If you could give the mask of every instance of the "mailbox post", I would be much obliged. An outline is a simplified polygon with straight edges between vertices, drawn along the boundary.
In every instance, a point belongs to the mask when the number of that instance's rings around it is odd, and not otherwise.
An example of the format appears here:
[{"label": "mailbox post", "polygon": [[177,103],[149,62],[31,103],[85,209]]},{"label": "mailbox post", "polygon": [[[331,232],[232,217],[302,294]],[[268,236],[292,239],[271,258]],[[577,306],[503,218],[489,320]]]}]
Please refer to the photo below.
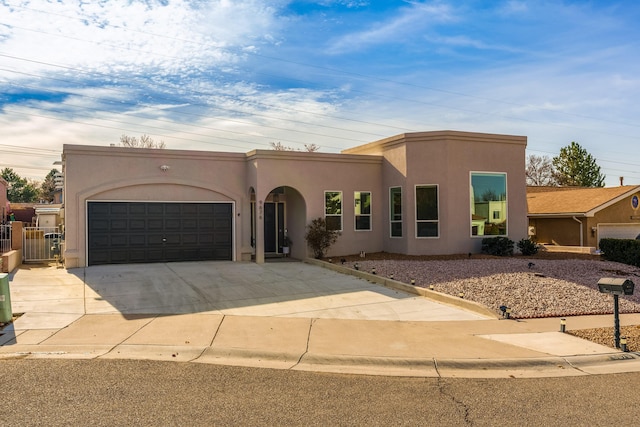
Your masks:
[{"label": "mailbox post", "polygon": [[600,292],[614,295],[614,336],[615,348],[620,348],[620,332],[619,309],[619,295],[633,295],[634,289],[634,284],[631,280],[618,278],[601,278],[598,282],[598,287]]}]

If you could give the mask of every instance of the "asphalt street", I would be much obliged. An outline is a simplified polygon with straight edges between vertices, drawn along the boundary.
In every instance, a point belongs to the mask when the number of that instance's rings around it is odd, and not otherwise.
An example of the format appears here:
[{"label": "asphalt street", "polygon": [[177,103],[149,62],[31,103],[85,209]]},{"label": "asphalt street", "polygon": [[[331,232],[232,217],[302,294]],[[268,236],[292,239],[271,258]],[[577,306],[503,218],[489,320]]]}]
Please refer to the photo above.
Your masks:
[{"label": "asphalt street", "polygon": [[640,373],[533,379],[469,379],[389,377],[331,374],[235,367],[190,363],[119,360],[14,359],[1,361],[0,419],[5,426],[59,426],[78,425],[109,426],[132,425],[138,426],[156,425],[223,426],[227,425],[278,426],[424,425],[451,426],[583,426],[636,425],[640,416]]}]

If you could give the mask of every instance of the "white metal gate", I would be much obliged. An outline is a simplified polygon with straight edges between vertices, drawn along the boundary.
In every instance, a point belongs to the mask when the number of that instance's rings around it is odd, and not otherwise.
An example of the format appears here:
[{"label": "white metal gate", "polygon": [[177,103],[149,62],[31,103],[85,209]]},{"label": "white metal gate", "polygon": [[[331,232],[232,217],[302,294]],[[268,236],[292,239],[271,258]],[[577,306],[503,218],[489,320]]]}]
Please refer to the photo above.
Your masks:
[{"label": "white metal gate", "polygon": [[62,249],[62,236],[59,227],[23,227],[23,262],[34,262],[53,261],[61,259]]}]

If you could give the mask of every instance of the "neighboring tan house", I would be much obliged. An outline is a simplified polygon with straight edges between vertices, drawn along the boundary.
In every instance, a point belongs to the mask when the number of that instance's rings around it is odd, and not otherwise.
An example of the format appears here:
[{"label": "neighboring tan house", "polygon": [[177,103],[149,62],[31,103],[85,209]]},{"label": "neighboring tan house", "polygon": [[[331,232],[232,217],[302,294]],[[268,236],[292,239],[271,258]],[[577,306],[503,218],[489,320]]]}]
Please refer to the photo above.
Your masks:
[{"label": "neighboring tan house", "polygon": [[604,188],[540,187],[527,187],[527,195],[529,226],[529,233],[538,243],[554,245],[598,248],[600,238],[626,238],[633,239],[640,234],[640,186],[623,186]]},{"label": "neighboring tan house", "polygon": [[22,222],[25,227],[35,226],[36,220],[35,208],[33,203],[10,203],[10,208],[13,215],[14,220]]},{"label": "neighboring tan house", "polygon": [[41,204],[39,205],[35,205],[36,227],[41,228],[52,228],[61,226],[63,215],[63,210],[61,205],[55,204]]},{"label": "neighboring tan house", "polygon": [[437,131],[403,134],[335,153],[258,150],[242,153],[65,145],[63,154],[65,230],[65,264],[67,268],[114,263],[221,260],[265,262],[265,258],[282,255],[286,236],[292,241],[290,253],[295,259],[313,255],[305,240],[306,227],[314,218],[323,217],[331,228],[340,231],[340,237],[328,252],[329,256],[382,251],[414,255],[480,252],[482,237],[504,235],[517,241],[527,236],[525,165],[526,137],[451,131]]}]

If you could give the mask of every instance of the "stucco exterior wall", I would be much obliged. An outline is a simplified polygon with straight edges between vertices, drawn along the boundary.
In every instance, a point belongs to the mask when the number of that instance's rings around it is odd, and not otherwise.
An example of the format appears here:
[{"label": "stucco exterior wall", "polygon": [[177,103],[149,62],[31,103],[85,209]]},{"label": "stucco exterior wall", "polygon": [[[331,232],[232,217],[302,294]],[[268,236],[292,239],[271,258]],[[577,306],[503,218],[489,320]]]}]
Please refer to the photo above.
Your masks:
[{"label": "stucco exterior wall", "polygon": [[[383,238],[385,251],[412,254],[443,254],[479,252],[482,238],[488,236],[471,236],[470,172],[494,172],[507,174],[508,237],[515,241],[527,236],[527,216],[525,164],[526,137],[449,131],[405,134],[347,150],[346,153],[381,153],[384,158],[383,175],[385,206],[383,213],[385,231]],[[438,185],[440,234],[438,238],[416,238],[416,220],[415,189],[417,185]],[[403,238],[392,238],[389,234],[389,187],[401,186],[403,198]]]},{"label": "stucco exterior wall", "polygon": [[[379,211],[376,199],[381,192],[381,172],[382,158],[375,156],[364,156],[335,154],[257,151],[250,156],[249,163],[256,172],[253,177],[252,187],[256,188],[256,198],[258,205],[267,199],[269,193],[276,188],[284,186],[294,189],[302,198],[293,200],[294,204],[287,204],[287,218],[295,222],[288,222],[288,234],[293,240],[292,255],[303,257],[312,255],[304,239],[307,224],[314,219],[325,215],[325,191],[342,191],[342,230],[337,242],[326,255],[353,253],[355,247],[368,252],[383,250],[380,232],[383,220],[379,214],[372,214],[372,231],[355,231],[354,214],[354,191],[371,191],[373,196],[373,210]],[[302,215],[295,215],[303,210]],[[304,248],[302,254],[299,248]]]},{"label": "stucco exterior wall", "polygon": [[[64,145],[65,178],[65,265],[69,268],[86,266],[86,202],[91,201],[180,201],[188,202],[201,201],[233,201],[236,207],[248,205],[245,180],[246,158],[245,154],[200,152],[195,151],[140,149],[113,147],[96,147]],[[235,239],[242,239],[243,231],[240,220],[235,222]],[[235,245],[235,259],[241,258],[239,245]]]},{"label": "stucco exterior wall", "polygon": [[[338,154],[257,150],[245,154],[162,149],[158,150],[65,145],[63,158],[65,178],[66,267],[85,266],[87,257],[86,206],[89,201],[226,202],[233,202],[234,260],[245,260],[253,254],[257,263],[264,260],[264,222],[262,206],[274,200],[274,189],[284,189],[278,199],[284,203],[287,234],[293,240],[292,257],[303,258],[312,255],[304,239],[307,225],[315,218],[325,216],[325,190],[342,192],[342,231],[337,243],[331,247],[328,256],[384,251],[411,254],[447,254],[479,251],[482,236],[471,236],[470,172],[498,172],[507,175],[508,237],[515,241],[527,235],[527,215],[525,173],[526,137],[443,131],[405,134],[350,149]],[[438,185],[439,233],[438,238],[416,238],[415,185]],[[390,236],[389,188],[402,186],[402,206],[403,234],[401,238]],[[354,192],[371,192],[371,231],[355,230]],[[252,220],[252,197],[255,204],[255,215]],[[252,248],[252,224],[256,246]]]},{"label": "stucco exterior wall", "polygon": [[[407,157],[408,161],[408,189],[407,224],[409,239],[408,253],[413,254],[433,254],[479,252],[482,238],[488,236],[471,236],[470,178],[472,172],[490,172],[507,174],[507,236],[516,242],[527,235],[526,213],[526,194],[522,190],[525,185],[525,138],[497,135],[453,133],[435,133],[414,141],[409,140]],[[439,185],[440,235],[437,239],[429,238],[413,238],[416,234],[415,185]]]},{"label": "stucco exterior wall", "polygon": [[[594,214],[595,223],[640,223],[640,209],[634,209],[631,203],[631,198],[634,196],[629,196]],[[636,194],[636,196],[640,196],[640,194]]]},{"label": "stucco exterior wall", "polygon": [[[530,226],[535,227],[536,233],[534,237],[536,242],[542,244],[552,244],[564,246],[580,246],[580,223],[569,217],[570,218],[536,218],[529,221]],[[579,218],[584,223],[586,218]]]}]

